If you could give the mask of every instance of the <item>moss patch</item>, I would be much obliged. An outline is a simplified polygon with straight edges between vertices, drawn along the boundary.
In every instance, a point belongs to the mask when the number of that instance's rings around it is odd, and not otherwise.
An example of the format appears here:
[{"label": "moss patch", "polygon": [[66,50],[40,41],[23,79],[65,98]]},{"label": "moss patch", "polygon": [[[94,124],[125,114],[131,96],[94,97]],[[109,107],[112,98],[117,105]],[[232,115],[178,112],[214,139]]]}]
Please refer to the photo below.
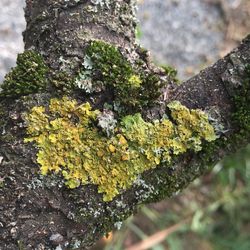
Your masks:
[{"label": "moss patch", "polygon": [[75,81],[75,86],[82,89],[87,93],[91,93],[101,91],[104,89],[110,91],[115,103],[119,106],[124,113],[131,113],[131,109],[135,112],[141,110],[144,106],[148,107],[155,102],[160,95],[160,90],[163,85],[158,76],[148,73],[136,66],[133,67],[115,46],[101,41],[92,41],[86,50],[86,55],[83,63],[83,67]]},{"label": "moss patch", "polygon": [[180,84],[180,81],[177,76],[177,71],[176,69],[169,65],[161,65],[161,69],[162,67],[163,69],[164,70],[166,75],[170,77],[174,83],[179,84]]},{"label": "moss patch", "polygon": [[55,71],[57,72],[50,72],[50,81],[53,86],[55,86],[58,92],[69,93],[71,92],[74,87],[73,81],[74,83],[74,81],[71,76],[67,73],[63,71],[59,71],[61,72]]},{"label": "moss patch", "polygon": [[238,128],[239,127],[246,132],[250,133],[250,64],[246,64],[245,69],[242,84],[235,92],[236,92],[234,97],[233,98],[234,103],[235,111],[233,115],[233,119],[237,124]]},{"label": "moss patch", "polygon": [[66,185],[70,188],[75,188],[82,184],[84,185],[90,183],[98,185],[98,191],[103,194],[104,201],[110,201],[123,190],[129,188],[140,174],[147,170],[163,164],[165,165],[171,163],[172,158],[189,150],[200,151],[203,140],[212,141],[216,138],[213,127],[209,124],[208,119],[205,113],[199,110],[189,110],[178,102],[173,102],[168,105],[173,122],[166,117],[160,121],[156,120],[152,122],[148,122],[144,121],[140,114],[130,115],[123,117],[120,123],[116,126],[114,135],[108,138],[96,127],[97,117],[100,112],[97,110],[92,110],[89,103],[78,105],[76,100],[71,100],[64,96],[62,99],[51,99],[48,110],[44,107],[40,106],[34,107],[26,117],[28,124],[28,133],[29,137],[24,140],[27,142],[36,142],[39,149],[37,156],[37,161],[41,167],[41,173],[45,175],[52,172],[62,175],[66,181]]},{"label": "moss patch", "polygon": [[5,77],[3,84],[1,85],[2,91],[0,94],[0,96],[7,97],[18,97],[23,95],[27,95],[33,93],[35,93],[45,88],[47,83],[46,77],[47,71],[48,73],[48,68],[45,64],[43,59],[41,55],[34,51],[28,50],[18,55],[17,60],[17,66],[12,69]]}]

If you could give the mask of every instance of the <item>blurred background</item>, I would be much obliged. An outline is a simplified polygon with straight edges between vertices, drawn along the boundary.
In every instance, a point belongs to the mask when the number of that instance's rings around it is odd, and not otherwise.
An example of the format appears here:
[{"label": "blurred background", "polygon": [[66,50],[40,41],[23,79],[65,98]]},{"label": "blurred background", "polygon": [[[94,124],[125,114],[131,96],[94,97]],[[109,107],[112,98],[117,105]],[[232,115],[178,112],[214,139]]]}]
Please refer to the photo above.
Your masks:
[{"label": "blurred background", "polygon": [[[217,164],[209,173],[198,179],[185,190],[171,199],[167,199],[159,203],[141,207],[136,215],[130,218],[125,222],[116,225],[117,230],[104,237],[92,250],[142,250],[146,249],[159,250],[213,250],[250,250],[250,145],[236,154],[225,159]],[[250,0],[138,0],[138,15],[137,40],[142,46],[150,50],[152,57],[156,64],[163,65],[170,65],[178,69],[178,76],[180,80],[184,80],[197,73],[206,66],[211,64],[234,48],[245,35],[250,32]],[[25,27],[25,23],[23,15],[24,0],[1,0],[0,19],[0,84],[3,80],[6,72],[15,65],[16,54],[23,51],[23,46],[21,34]]]}]

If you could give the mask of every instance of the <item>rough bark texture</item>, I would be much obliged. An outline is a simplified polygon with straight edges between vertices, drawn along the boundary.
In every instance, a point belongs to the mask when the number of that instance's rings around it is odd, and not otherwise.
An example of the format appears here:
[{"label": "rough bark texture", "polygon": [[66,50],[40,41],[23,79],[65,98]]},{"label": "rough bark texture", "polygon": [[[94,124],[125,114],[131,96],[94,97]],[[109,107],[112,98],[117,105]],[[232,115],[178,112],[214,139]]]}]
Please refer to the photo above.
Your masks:
[{"label": "rough bark texture", "polygon": [[70,59],[75,63],[82,60],[84,56],[84,49],[89,40],[98,39],[120,46],[129,50],[133,49],[135,41],[135,34],[134,32],[136,24],[135,13],[135,5],[129,1],[115,1],[113,4],[112,1],[65,1],[61,0],[57,1],[51,1],[27,1],[26,14],[27,28],[24,34],[25,48],[28,49],[33,47],[44,55],[49,63],[54,69],[58,69],[59,65],[59,58]]},{"label": "rough bark texture", "polygon": [[[26,49],[33,49],[42,54],[47,64],[54,73],[63,69],[68,74],[74,75],[78,71],[85,54],[85,49],[90,40],[98,39],[116,45],[132,64],[139,59],[143,62],[143,69],[159,76],[161,80],[170,83],[162,89],[162,94],[154,105],[149,107],[144,107],[142,112],[145,119],[150,120],[161,117],[168,103],[176,99],[189,108],[201,109],[207,111],[214,123],[219,137],[215,142],[205,144],[199,153],[189,152],[175,158],[171,166],[162,165],[143,173],[130,189],[124,191],[109,202],[104,202],[95,185],[87,185],[74,189],[67,189],[54,175],[44,176],[38,175],[39,167],[36,161],[36,146],[22,142],[26,133],[26,125],[22,115],[36,105],[47,105],[50,99],[56,95],[57,88],[49,85],[46,91],[17,98],[10,98],[0,97],[1,126],[0,143],[0,249],[53,249],[59,246],[63,249],[84,249],[91,245],[99,238],[114,228],[117,223],[122,221],[135,212],[138,205],[156,201],[173,194],[187,186],[192,180],[207,170],[209,166],[230,152],[249,143],[250,139],[249,127],[236,123],[250,117],[236,118],[239,104],[235,103],[235,95],[244,97],[247,92],[242,91],[242,82],[246,82],[245,68],[250,62],[250,37],[246,38],[238,48],[212,66],[204,70],[196,76],[180,85],[173,84],[168,76],[164,75],[163,70],[159,69],[151,64],[147,53],[136,45],[134,32],[135,24],[134,2],[130,0],[122,1],[94,1],[80,0],[76,1],[56,0],[26,0],[27,5],[26,10],[27,29],[24,34]],[[90,97],[76,93],[72,94],[81,102],[89,100],[93,107],[101,108],[104,102],[110,98],[107,92],[102,92]],[[246,96],[247,102],[242,104],[249,115],[249,100]],[[249,77],[248,81],[246,87],[249,88]]]}]

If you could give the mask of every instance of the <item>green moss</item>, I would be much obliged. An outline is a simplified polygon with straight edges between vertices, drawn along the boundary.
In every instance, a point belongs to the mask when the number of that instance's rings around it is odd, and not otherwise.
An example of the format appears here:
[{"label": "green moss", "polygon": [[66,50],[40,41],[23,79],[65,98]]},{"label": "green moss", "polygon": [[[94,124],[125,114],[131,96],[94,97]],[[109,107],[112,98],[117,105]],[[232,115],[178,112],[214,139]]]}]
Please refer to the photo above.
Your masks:
[{"label": "green moss", "polygon": [[26,118],[28,125],[28,131],[29,137],[24,140],[27,142],[35,141],[39,149],[37,156],[37,161],[41,167],[41,173],[45,175],[51,172],[60,174],[66,181],[66,185],[70,188],[75,188],[82,184],[83,185],[92,183],[98,186],[98,191],[103,194],[104,201],[110,201],[123,190],[129,188],[140,174],[147,170],[154,168],[162,164],[166,165],[171,163],[173,157],[184,153],[188,150],[200,151],[202,147],[202,141],[212,141],[216,139],[213,127],[209,124],[207,115],[199,110],[189,110],[178,102],[173,102],[168,105],[173,122],[166,118],[159,121],[148,122],[144,121],[140,114],[130,115],[123,117],[121,121],[114,130],[114,134],[110,137],[106,137],[96,126],[97,118],[100,113],[98,110],[92,111],[89,103],[78,105],[76,101],[63,96],[63,99],[51,99],[48,112],[44,107],[39,106],[33,108]]},{"label": "green moss", "polygon": [[67,73],[62,71],[63,72],[52,72],[50,76],[50,81],[54,87],[55,86],[60,92],[60,90],[65,93],[67,93],[71,92],[74,86],[74,81],[71,76]]},{"label": "green moss", "polygon": [[130,76],[130,79],[129,77],[128,82],[131,86],[131,88],[139,88],[141,86],[142,82],[139,76],[134,74],[135,75]]},{"label": "green moss", "polygon": [[18,97],[23,95],[27,95],[33,93],[35,93],[44,89],[45,89],[47,83],[46,79],[46,75],[48,71],[48,69],[44,62],[42,56],[36,52],[28,50],[18,55],[17,60],[17,66],[12,69],[5,77],[3,84],[1,85],[2,91],[0,94],[0,96],[7,97]]},{"label": "green moss", "polygon": [[86,54],[89,58],[91,62],[93,70],[92,74],[94,79],[101,80],[106,83],[117,87],[125,82],[128,82],[129,78],[133,75],[133,70],[130,64],[125,59],[122,55],[117,48],[107,43],[100,41],[94,41],[86,48]]},{"label": "green moss", "polygon": [[169,65],[161,65],[161,68],[163,68],[165,72],[165,74],[169,76],[173,81],[174,82],[178,84],[180,83],[180,81],[177,77],[177,70],[171,66]]},{"label": "green moss", "polygon": [[236,92],[234,97],[233,98],[235,111],[233,114],[233,119],[239,128],[243,130],[245,134],[246,132],[250,133],[250,64],[246,64],[245,69],[242,84],[235,92]]},{"label": "green moss", "polygon": [[115,46],[99,41],[94,41],[86,48],[86,54],[83,65],[83,68],[76,79],[75,86],[85,90],[86,93],[98,92],[104,89],[112,93],[110,96],[113,96],[113,101],[120,107],[124,114],[139,111],[145,106],[149,106],[155,102],[160,95],[160,89],[163,85],[158,76],[150,73],[146,73],[138,67],[134,68],[132,66]]}]

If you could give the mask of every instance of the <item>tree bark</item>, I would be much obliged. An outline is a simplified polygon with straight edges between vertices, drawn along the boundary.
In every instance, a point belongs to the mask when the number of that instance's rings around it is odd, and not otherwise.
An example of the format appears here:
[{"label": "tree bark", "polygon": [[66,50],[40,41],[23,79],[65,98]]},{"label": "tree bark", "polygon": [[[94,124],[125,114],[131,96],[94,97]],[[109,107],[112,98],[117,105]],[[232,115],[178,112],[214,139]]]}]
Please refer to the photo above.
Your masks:
[{"label": "tree bark", "polygon": [[[189,151],[175,158],[171,164],[161,164],[142,173],[129,189],[124,190],[111,201],[105,202],[94,184],[83,185],[76,189],[70,189],[64,186],[53,174],[45,176],[39,175],[39,165],[36,159],[37,149],[34,144],[24,143],[24,139],[27,135],[27,125],[23,116],[34,106],[47,106],[51,98],[61,91],[51,85],[42,91],[12,98],[0,95],[0,126],[0,249],[53,249],[59,246],[63,249],[86,249],[98,239],[113,229],[114,227],[136,211],[138,205],[161,200],[165,197],[169,197],[181,190],[225,155],[250,142],[250,103],[249,99],[250,79],[246,69],[250,63],[250,36],[244,39],[240,45],[228,55],[186,82],[178,85],[162,70],[151,63],[148,53],[135,43],[135,4],[133,0],[119,1],[76,0],[72,1],[60,0],[26,0],[25,14],[28,27],[24,33],[25,49],[40,52],[50,70],[47,78],[51,79],[62,71],[71,76],[76,76],[86,55],[86,49],[92,40],[100,40],[116,46],[132,65],[140,59],[143,71],[157,76],[164,84],[161,89],[162,93],[153,105],[145,106],[140,110],[145,120],[150,121],[162,118],[168,103],[178,101],[190,109],[199,109],[207,112],[216,130],[218,138],[216,141],[204,143],[200,152]],[[76,91],[71,94],[81,103],[90,101],[93,108],[102,109],[105,102],[111,98],[109,91],[86,95]]]}]

